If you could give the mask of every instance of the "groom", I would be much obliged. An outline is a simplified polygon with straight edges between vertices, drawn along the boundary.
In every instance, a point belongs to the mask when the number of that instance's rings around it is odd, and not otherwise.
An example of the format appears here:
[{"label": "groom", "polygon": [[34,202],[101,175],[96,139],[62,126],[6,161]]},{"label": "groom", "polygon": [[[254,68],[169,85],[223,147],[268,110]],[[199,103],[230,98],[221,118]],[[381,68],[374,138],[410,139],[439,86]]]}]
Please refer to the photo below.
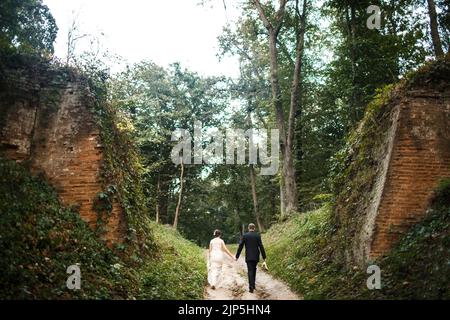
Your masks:
[{"label": "groom", "polygon": [[255,230],[255,226],[252,222],[248,226],[249,232],[244,234],[240,242],[236,255],[236,260],[238,260],[244,245],[246,250],[245,259],[247,264],[249,285],[249,292],[253,293],[255,286],[255,281],[256,275],[257,265],[259,261],[260,251],[264,262],[266,258],[266,254],[262,242],[261,237]]}]

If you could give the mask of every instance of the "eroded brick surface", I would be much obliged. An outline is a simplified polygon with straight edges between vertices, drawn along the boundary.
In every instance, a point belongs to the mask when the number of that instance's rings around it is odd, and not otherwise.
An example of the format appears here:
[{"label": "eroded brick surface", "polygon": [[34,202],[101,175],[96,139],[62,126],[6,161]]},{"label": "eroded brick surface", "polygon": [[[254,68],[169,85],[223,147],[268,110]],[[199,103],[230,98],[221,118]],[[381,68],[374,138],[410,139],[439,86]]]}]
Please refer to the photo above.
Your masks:
[{"label": "eroded brick surface", "polygon": [[433,193],[442,178],[450,177],[450,93],[417,92],[409,92],[400,105],[399,121],[395,135],[392,153],[378,210],[370,253],[370,257],[377,257],[386,253],[410,227],[422,219],[425,214]]},{"label": "eroded brick surface", "polygon": [[[43,172],[49,181],[55,188],[64,204],[77,206],[81,216],[89,225],[92,229],[96,229],[98,214],[93,208],[94,200],[103,187],[101,179],[101,169],[103,157],[102,148],[98,129],[95,123],[91,108],[93,101],[88,89],[76,81],[61,83],[56,85],[36,83],[36,79],[12,76],[7,79],[0,79],[9,83],[0,87],[9,89],[1,92],[0,110],[2,114],[2,120],[0,124],[0,154],[13,160],[29,162],[33,172]],[[113,210],[106,228],[105,240],[110,244],[114,242],[122,242],[125,235],[125,219],[120,206],[116,201],[113,205]]]}]

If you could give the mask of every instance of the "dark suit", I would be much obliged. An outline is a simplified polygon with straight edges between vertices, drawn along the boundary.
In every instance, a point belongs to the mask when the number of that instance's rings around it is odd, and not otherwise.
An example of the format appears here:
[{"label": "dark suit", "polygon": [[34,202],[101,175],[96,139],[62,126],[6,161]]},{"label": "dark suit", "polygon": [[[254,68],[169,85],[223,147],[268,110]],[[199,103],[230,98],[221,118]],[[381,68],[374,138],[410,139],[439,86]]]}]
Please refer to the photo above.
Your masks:
[{"label": "dark suit", "polygon": [[257,233],[252,231],[243,235],[243,237],[239,244],[239,246],[236,255],[236,259],[238,259],[244,246],[245,246],[245,260],[247,264],[248,272],[249,286],[250,290],[255,289],[255,284],[257,264],[259,261],[260,253],[265,261],[266,255],[264,247],[262,243],[261,236]]}]

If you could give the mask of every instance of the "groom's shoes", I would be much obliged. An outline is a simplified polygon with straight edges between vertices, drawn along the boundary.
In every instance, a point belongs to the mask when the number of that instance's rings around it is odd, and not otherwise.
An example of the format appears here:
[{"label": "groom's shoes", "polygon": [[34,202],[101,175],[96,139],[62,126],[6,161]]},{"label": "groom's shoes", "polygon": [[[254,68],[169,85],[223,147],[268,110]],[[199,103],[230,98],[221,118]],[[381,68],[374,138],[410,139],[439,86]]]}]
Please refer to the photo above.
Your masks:
[{"label": "groom's shoes", "polygon": [[250,288],[249,291],[251,293],[255,292],[254,291],[254,288]]}]

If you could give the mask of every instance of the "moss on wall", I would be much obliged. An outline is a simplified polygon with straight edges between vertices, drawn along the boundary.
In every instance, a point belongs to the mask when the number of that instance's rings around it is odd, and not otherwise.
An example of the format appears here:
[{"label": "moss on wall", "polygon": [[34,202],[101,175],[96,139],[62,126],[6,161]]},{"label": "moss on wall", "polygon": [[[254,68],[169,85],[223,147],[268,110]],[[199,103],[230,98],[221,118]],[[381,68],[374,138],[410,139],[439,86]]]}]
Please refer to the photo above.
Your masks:
[{"label": "moss on wall", "polygon": [[[103,234],[114,204],[118,203],[125,216],[127,232],[125,242],[116,248],[126,250],[128,257],[136,244],[142,254],[145,251],[151,251],[152,243],[151,231],[148,222],[149,217],[147,203],[142,190],[141,179],[142,169],[139,156],[130,133],[119,129],[121,118],[117,111],[109,105],[107,97],[107,77],[101,73],[86,75],[79,70],[61,65],[38,57],[15,54],[1,56],[0,71],[0,116],[0,132],[4,125],[8,109],[18,102],[27,101],[29,105],[39,108],[38,122],[34,125],[40,128],[48,128],[50,121],[61,105],[61,99],[67,88],[75,84],[77,89],[83,92],[73,92],[80,95],[86,110],[92,113],[92,120],[98,128],[102,147],[103,164],[101,170],[103,191],[98,194],[92,194],[92,199],[96,199],[94,207],[98,213],[98,236]],[[43,135],[37,139],[46,139]]]},{"label": "moss on wall", "polygon": [[361,228],[371,200],[373,196],[372,192],[384,155],[387,137],[391,124],[393,101],[395,95],[394,86],[388,86],[378,91],[377,95],[367,108],[366,113],[358,128],[349,135],[346,145],[337,155],[338,165],[334,168],[336,174],[333,181],[333,188],[336,196],[334,208],[334,214],[335,222],[338,227],[337,235],[343,255],[339,257],[350,263],[358,259],[353,256],[352,243]]},{"label": "moss on wall", "polygon": [[373,100],[367,107],[365,115],[358,127],[347,137],[346,145],[336,156],[334,168],[333,186],[335,197],[333,213],[335,222],[338,227],[336,234],[341,250],[337,254],[340,259],[345,259],[349,266],[365,259],[360,257],[362,249],[355,250],[356,246],[362,247],[356,242],[362,242],[358,238],[364,225],[376,193],[376,184],[383,174],[383,167],[385,161],[389,161],[388,153],[390,134],[395,122],[395,107],[402,98],[407,95],[409,91],[422,90],[439,91],[449,87],[450,79],[450,54],[438,61],[430,61],[416,71],[411,73],[396,85],[391,85],[379,90]]},{"label": "moss on wall", "polygon": [[[98,228],[94,231],[79,217],[77,205],[67,208],[60,203],[57,192],[45,180],[44,175],[32,176],[29,172],[31,164],[25,160],[22,165],[0,158],[0,253],[1,283],[0,298],[7,299],[164,299],[193,299],[202,297],[206,274],[203,250],[182,238],[176,231],[153,224],[149,217],[148,199],[144,196],[141,180],[144,169],[141,165],[139,153],[134,146],[132,134],[123,123],[126,119],[108,103],[106,79],[101,73],[87,76],[78,71],[32,57],[12,56],[0,61],[0,96],[9,98],[8,104],[4,99],[0,103],[0,110],[4,111],[18,101],[40,99],[35,106],[45,108],[49,115],[60,105],[61,93],[74,83],[83,91],[81,104],[89,107],[79,109],[91,113],[93,123],[98,132],[89,132],[85,139],[97,139],[99,133],[102,158],[101,175],[102,192],[91,195],[98,215]],[[117,203],[124,212],[127,230],[125,241],[108,248],[101,237],[110,215]],[[82,275],[82,289],[77,292],[66,289],[66,267],[80,263]],[[45,121],[51,121],[42,114],[40,120],[45,128]],[[166,286],[169,278],[173,285]]]}]

